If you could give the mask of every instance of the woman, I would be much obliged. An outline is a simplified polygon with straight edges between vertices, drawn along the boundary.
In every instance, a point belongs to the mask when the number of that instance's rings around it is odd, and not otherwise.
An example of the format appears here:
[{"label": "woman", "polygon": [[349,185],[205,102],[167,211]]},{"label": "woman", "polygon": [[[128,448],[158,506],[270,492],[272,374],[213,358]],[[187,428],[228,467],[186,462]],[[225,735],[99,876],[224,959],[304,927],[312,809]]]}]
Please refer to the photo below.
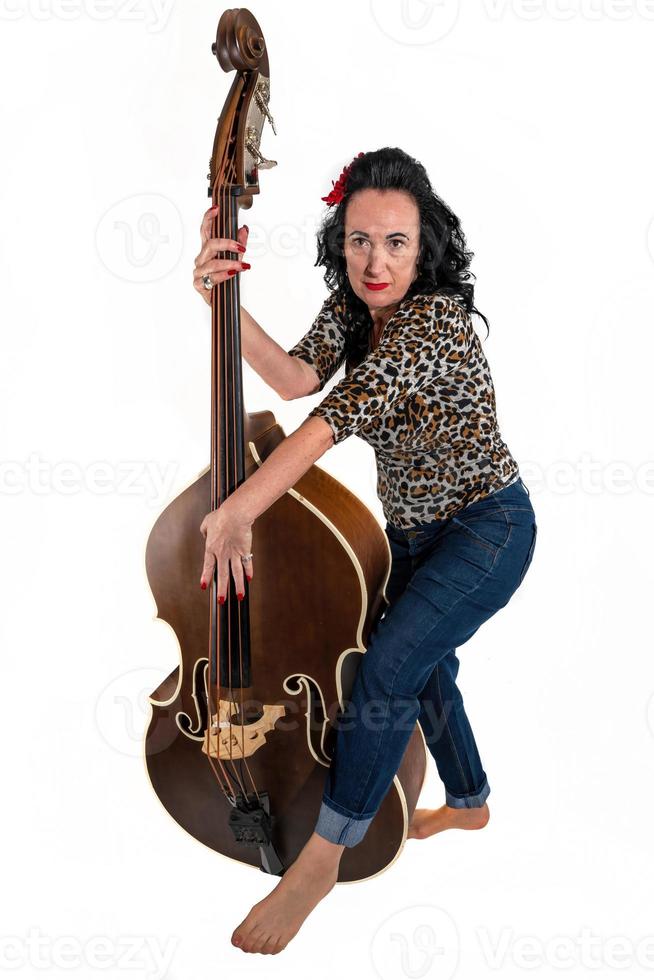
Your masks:
[{"label": "woman", "polygon": [[[205,517],[206,556],[201,585],[209,581],[216,561],[219,596],[226,594],[230,566],[239,597],[244,593],[243,565],[254,578],[254,560],[250,554],[252,521],[295,483],[330,446],[357,432],[375,448],[379,490],[393,562],[386,593],[390,604],[372,631],[351,692],[347,726],[336,727],[336,744],[314,833],[270,895],[255,905],[231,936],[233,944],[248,952],[277,953],[286,946],[309,913],[335,884],[342,851],[362,840],[397,771],[417,719],[445,786],[446,804],[436,810],[416,810],[407,836],[421,839],[448,828],[477,829],[487,824],[489,786],[456,682],[459,664],[456,652],[517,590],[532,559],[536,534],[535,514],[516,464],[497,428],[494,389],[488,365],[471,321],[474,287],[467,282],[470,257],[458,219],[434,192],[423,166],[398,148],[386,148],[356,156],[325,199],[331,208],[318,233],[318,263],[326,268],[325,281],[332,291],[306,335],[286,352],[242,309],[242,352],[247,362],[286,400],[320,391],[345,359],[346,375],[250,478],[219,509]],[[239,242],[209,238],[212,208],[202,223],[203,247],[195,263],[194,285],[210,302],[210,288],[245,267],[241,261],[214,258],[218,250],[244,250],[248,227],[238,230]],[[372,701],[379,707],[372,726],[361,718]]]}]

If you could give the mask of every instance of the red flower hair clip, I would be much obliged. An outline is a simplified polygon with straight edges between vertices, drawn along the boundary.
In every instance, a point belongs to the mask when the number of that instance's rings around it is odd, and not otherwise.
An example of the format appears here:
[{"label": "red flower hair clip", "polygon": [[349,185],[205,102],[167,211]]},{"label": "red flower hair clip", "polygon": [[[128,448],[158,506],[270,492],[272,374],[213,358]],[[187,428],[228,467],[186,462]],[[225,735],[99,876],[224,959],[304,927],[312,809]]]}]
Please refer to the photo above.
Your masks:
[{"label": "red flower hair clip", "polygon": [[364,152],[359,152],[352,162],[344,168],[336,182],[332,181],[332,189],[327,197],[322,197],[321,200],[326,202],[330,206],[337,204],[343,199],[346,189],[346,181],[350,170],[355,160],[365,155]]}]

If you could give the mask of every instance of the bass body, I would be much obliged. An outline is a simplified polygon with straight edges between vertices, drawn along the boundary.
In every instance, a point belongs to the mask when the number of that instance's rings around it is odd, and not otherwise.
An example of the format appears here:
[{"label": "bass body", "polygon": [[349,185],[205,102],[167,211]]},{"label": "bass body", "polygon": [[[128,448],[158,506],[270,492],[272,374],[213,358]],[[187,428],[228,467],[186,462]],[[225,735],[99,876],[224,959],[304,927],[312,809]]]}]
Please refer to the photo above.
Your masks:
[{"label": "bass body", "polygon": [[[198,528],[210,505],[210,469],[165,508],[152,529],[146,551],[146,572],[157,603],[157,615],[171,626],[180,643],[180,664],[151,695],[152,713],[145,740],[146,765],[153,789],[171,816],[191,835],[216,852],[278,875],[293,862],[314,830],[332,750],[334,717],[347,698],[369,634],[386,605],[383,590],[389,575],[390,554],[386,538],[374,515],[349,490],[314,464],[297,484],[275,502],[253,525],[253,553],[257,555],[256,584],[234,608],[236,616],[248,615],[252,664],[250,684],[232,701],[232,722],[243,708],[242,726],[235,723],[230,766],[255,783],[271,817],[271,852],[278,856],[281,868],[266,859],[266,847],[239,842],[229,823],[233,808],[219,788],[207,755],[209,657],[207,628],[210,597],[198,588],[198,570],[202,567],[204,542]],[[389,867],[401,851],[425,776],[426,762],[424,739],[417,725],[397,774],[363,841],[343,851],[338,881],[364,880]],[[285,436],[269,411],[247,416],[248,476]]]}]

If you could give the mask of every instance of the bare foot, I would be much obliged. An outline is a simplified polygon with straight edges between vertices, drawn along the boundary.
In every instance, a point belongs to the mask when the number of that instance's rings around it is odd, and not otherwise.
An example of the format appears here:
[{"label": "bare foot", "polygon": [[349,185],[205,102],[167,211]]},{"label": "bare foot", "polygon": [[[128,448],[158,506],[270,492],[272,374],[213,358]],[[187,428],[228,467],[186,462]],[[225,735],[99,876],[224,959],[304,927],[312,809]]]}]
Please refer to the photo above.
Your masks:
[{"label": "bare foot", "polygon": [[488,805],[484,803],[481,807],[467,808],[454,808],[445,804],[437,809],[416,809],[409,826],[407,837],[422,839],[426,838],[444,830],[453,828],[471,830],[480,829],[486,826],[490,817]]},{"label": "bare foot", "polygon": [[246,952],[258,952],[266,954],[274,954],[280,952],[296,934],[304,921],[316,905],[330,892],[337,880],[339,863],[345,846],[331,843],[314,832],[294,862],[289,867],[271,893],[253,906],[246,918],[237,926],[232,935],[231,943]]}]

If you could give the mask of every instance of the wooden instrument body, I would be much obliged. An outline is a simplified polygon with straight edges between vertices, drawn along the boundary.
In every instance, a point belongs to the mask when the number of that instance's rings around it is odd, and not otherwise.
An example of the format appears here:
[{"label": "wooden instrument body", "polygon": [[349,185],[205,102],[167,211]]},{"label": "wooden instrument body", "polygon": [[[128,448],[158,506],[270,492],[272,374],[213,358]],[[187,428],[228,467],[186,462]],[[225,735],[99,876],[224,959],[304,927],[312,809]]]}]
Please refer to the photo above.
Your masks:
[{"label": "wooden instrument body", "polygon": [[[347,696],[369,635],[386,604],[383,592],[389,573],[390,553],[385,534],[368,508],[329,474],[314,464],[295,485],[258,517],[253,526],[252,552],[256,557],[256,573],[242,606],[248,605],[252,684],[238,693],[247,704],[285,705],[284,712],[246,760],[256,786],[268,793],[273,817],[272,840],[285,868],[293,862],[315,828],[335,733],[331,724]],[[152,786],[166,809],[186,831],[216,852],[260,868],[259,850],[236,841],[228,823],[231,807],[219,788],[203,746],[204,735],[198,711],[198,694],[208,653],[209,594],[198,587],[205,546],[199,525],[210,509],[210,476],[209,469],[165,509],[152,528],[146,551],[146,571],[157,605],[157,616],[171,625],[180,645],[180,664],[151,695],[152,715],[145,738],[145,761]],[[388,867],[401,851],[425,776],[426,762],[425,741],[417,724],[395,778],[362,842],[343,851],[338,881],[367,879]],[[243,415],[247,478],[285,436],[270,411]]]}]

